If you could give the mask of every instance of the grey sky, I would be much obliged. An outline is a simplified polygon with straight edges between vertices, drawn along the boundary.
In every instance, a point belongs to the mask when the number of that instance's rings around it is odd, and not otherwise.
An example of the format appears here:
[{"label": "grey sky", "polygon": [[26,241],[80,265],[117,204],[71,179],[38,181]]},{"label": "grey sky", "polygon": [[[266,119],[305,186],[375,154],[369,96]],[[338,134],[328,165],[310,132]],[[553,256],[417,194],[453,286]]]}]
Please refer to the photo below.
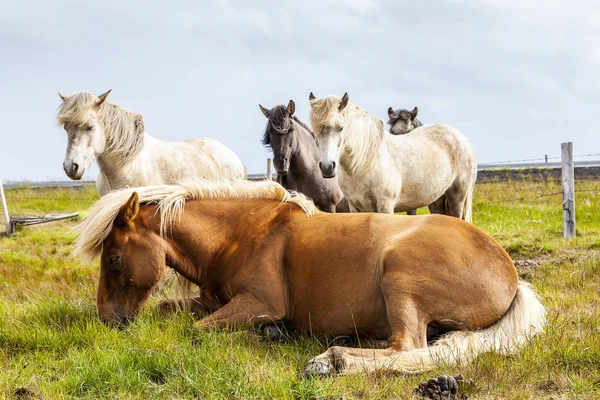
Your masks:
[{"label": "grey sky", "polygon": [[[600,152],[600,136],[596,126],[600,98],[600,8],[595,1],[499,0],[376,1],[372,0],[181,1],[177,2],[104,0],[92,2],[61,0],[0,0],[0,177],[7,179],[68,179],[62,169],[67,135],[56,126],[55,117],[60,100],[55,91],[68,94],[85,89],[97,94],[113,88],[109,99],[144,116],[148,133],[160,139],[173,140],[207,136],[222,141],[239,155],[251,173],[264,172],[268,154],[259,142],[266,123],[257,103],[270,107],[295,99],[299,118],[307,120],[309,91],[319,96],[348,92],[352,102],[385,119],[388,106],[407,108],[418,105],[423,123],[441,122],[455,126],[471,139],[479,162],[560,155],[560,142],[573,140],[575,154]],[[95,178],[97,168],[87,175]]]}]

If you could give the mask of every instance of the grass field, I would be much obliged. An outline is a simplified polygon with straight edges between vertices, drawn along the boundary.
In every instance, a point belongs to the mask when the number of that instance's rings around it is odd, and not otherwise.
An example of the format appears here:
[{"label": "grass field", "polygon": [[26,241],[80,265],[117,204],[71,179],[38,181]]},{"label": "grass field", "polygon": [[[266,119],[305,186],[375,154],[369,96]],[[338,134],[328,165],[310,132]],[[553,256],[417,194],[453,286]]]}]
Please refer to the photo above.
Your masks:
[{"label": "grass field", "polygon": [[[12,237],[0,237],[0,397],[27,396],[46,398],[276,398],[323,399],[327,398],[370,399],[413,398],[412,391],[419,382],[441,374],[461,374],[474,382],[464,390],[472,398],[553,398],[600,398],[600,181],[577,181],[577,239],[566,241],[561,238],[562,222],[561,196],[559,184],[554,182],[511,181],[500,183],[486,183],[477,185],[474,206],[474,223],[497,239],[518,263],[521,276],[533,283],[549,312],[549,325],[544,333],[512,357],[486,353],[468,366],[443,368],[414,376],[363,376],[301,380],[299,375],[308,359],[326,350],[327,338],[295,335],[285,343],[270,343],[247,331],[198,333],[192,329],[192,318],[184,314],[167,317],[157,315],[150,304],[141,317],[123,331],[108,328],[97,319],[94,301],[98,264],[83,265],[70,257],[75,234],[70,231],[77,221],[59,222],[21,229]],[[81,188],[7,189],[9,207],[14,214],[28,214],[85,211],[97,197],[94,187]]]}]

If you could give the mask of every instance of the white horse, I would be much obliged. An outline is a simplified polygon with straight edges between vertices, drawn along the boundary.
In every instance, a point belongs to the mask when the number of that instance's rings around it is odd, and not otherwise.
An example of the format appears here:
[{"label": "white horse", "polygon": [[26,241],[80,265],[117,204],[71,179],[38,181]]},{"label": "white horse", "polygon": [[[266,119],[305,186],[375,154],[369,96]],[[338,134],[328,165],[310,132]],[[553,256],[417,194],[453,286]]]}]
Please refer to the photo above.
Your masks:
[{"label": "white horse", "polygon": [[59,109],[57,120],[68,133],[68,145],[63,167],[67,175],[72,179],[77,180],[81,178],[94,160],[97,160],[100,170],[96,183],[97,191],[102,196],[113,190],[129,187],[135,187],[160,184],[173,184],[185,178],[197,177],[209,180],[234,179],[244,179],[246,175],[245,168],[237,155],[222,143],[210,138],[193,139],[180,142],[167,142],[156,139],[146,133],[143,119],[141,115],[122,108],[116,104],[106,101],[110,90],[98,97],[88,92],[81,92],[68,96],[58,93],[63,102]]},{"label": "white horse", "polygon": [[404,135],[397,136],[387,133],[384,128],[384,121],[372,115],[349,101],[347,92],[343,97],[329,96],[318,99],[311,93],[309,98],[311,106],[311,122],[319,149],[321,173],[325,178],[337,175],[342,191],[349,202],[351,211],[390,213],[406,211],[429,205],[430,212],[451,215],[471,222],[472,195],[477,173],[477,167],[470,143],[464,135],[452,127],[438,124],[421,126]]}]

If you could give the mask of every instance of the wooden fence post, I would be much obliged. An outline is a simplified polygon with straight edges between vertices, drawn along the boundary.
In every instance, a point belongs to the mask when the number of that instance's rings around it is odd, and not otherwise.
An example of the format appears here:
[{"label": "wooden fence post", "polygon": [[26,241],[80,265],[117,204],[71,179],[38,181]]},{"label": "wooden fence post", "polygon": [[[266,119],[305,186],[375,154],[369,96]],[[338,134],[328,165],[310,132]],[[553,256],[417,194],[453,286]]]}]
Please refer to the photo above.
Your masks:
[{"label": "wooden fence post", "polygon": [[1,177],[0,179],[0,199],[3,210],[5,222],[7,227],[7,234],[10,235],[12,234],[12,226],[10,218],[8,211],[7,205],[4,192]]},{"label": "wooden fence post", "polygon": [[269,158],[267,160],[267,180],[272,181],[272,160],[273,159]]},{"label": "wooden fence post", "polygon": [[574,169],[573,156],[573,151],[572,142],[561,143],[562,184],[563,188],[563,238],[574,238],[576,234],[575,205]]}]

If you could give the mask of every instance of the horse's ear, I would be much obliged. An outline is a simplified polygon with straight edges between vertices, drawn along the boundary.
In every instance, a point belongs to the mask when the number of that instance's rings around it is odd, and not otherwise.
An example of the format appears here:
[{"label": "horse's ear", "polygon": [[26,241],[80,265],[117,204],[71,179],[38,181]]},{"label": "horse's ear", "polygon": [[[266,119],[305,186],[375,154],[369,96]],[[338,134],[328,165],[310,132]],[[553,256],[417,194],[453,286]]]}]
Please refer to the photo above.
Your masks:
[{"label": "horse's ear", "polygon": [[105,101],[112,89],[109,89],[108,91],[98,96],[98,101],[96,101],[96,106],[100,106]]},{"label": "horse's ear", "polygon": [[413,120],[417,117],[418,111],[418,107],[415,106],[411,113],[411,115],[413,119]]},{"label": "horse's ear", "polygon": [[271,118],[270,117],[269,110],[265,108],[261,105],[259,103],[259,107],[260,109],[267,119]]},{"label": "horse's ear", "polygon": [[137,215],[139,211],[139,197],[137,192],[133,192],[129,199],[121,208],[118,214],[116,221],[120,226],[125,227],[131,224],[131,223]]},{"label": "horse's ear", "polygon": [[315,94],[314,96],[313,92],[310,92],[309,97],[309,101],[311,101],[316,99]]},{"label": "horse's ear", "polygon": [[59,92],[57,92],[59,96],[63,102],[66,100],[67,96],[62,94],[62,93],[58,91]]},{"label": "horse's ear", "polygon": [[394,113],[394,111],[392,107],[389,107],[388,110],[388,117],[392,118],[392,117]]},{"label": "horse's ear", "polygon": [[294,114],[295,110],[295,104],[293,100],[290,100],[288,104],[287,109],[291,117]]},{"label": "horse's ear", "polygon": [[349,95],[348,97],[347,91],[342,98],[339,107],[339,111],[341,111],[347,106],[349,99]]}]

